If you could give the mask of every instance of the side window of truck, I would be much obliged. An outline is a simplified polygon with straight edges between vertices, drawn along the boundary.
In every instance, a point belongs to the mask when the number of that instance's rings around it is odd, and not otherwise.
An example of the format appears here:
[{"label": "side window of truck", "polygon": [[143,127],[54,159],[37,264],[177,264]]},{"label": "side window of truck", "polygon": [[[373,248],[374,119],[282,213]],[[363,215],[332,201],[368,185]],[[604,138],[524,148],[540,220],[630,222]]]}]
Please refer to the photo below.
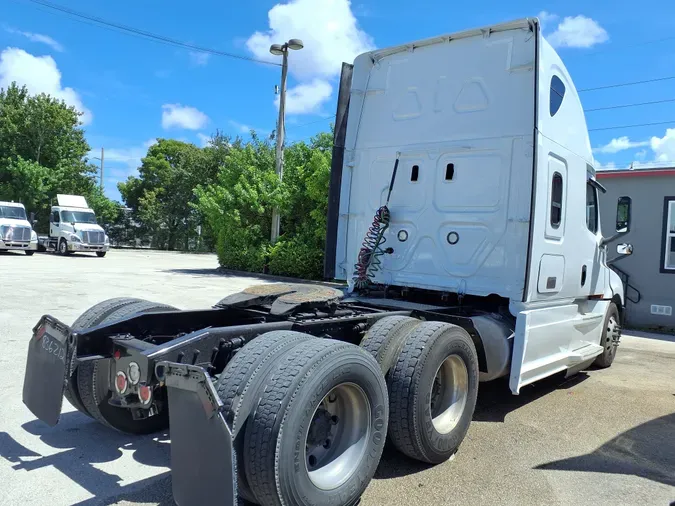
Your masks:
[{"label": "side window of truck", "polygon": [[558,76],[554,75],[551,80],[550,95],[550,115],[553,117],[558,111],[562,104],[565,93],[565,85]]},{"label": "side window of truck", "polygon": [[52,213],[51,220],[53,223],[59,223],[60,221],[59,216],[59,212],[57,211],[55,211]]},{"label": "side window of truck", "polygon": [[597,191],[588,181],[586,191],[586,221],[588,229],[595,234],[598,230],[598,212]]},{"label": "side window of truck", "polygon": [[555,172],[552,179],[551,200],[550,225],[555,229],[559,228],[562,220],[562,209],[563,187],[563,177],[559,172]]}]

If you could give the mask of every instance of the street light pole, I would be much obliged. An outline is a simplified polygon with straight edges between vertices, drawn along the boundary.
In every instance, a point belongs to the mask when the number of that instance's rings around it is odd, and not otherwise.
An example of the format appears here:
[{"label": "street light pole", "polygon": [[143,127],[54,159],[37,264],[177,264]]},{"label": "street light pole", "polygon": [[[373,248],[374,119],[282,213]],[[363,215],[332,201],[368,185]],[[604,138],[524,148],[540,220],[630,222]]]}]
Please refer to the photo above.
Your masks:
[{"label": "street light pole", "polygon": [[[283,180],[283,155],[285,132],[285,115],[286,89],[288,66],[288,49],[297,50],[304,48],[301,40],[297,39],[292,39],[282,45],[278,44],[274,44],[270,47],[270,51],[273,55],[282,56],[282,70],[280,92],[279,113],[277,122],[276,137],[276,145],[275,170],[280,182]],[[280,231],[280,215],[278,207],[273,208],[271,231],[271,243],[274,244],[278,239]]]}]

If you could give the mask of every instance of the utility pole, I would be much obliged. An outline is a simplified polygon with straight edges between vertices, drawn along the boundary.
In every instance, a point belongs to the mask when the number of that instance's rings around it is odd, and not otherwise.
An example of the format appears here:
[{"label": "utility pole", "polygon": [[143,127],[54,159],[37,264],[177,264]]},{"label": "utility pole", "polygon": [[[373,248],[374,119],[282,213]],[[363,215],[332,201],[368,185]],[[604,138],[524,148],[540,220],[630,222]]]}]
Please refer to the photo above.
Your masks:
[{"label": "utility pole", "polygon": [[104,187],[104,149],[102,146],[101,151],[101,155],[100,162],[101,160],[100,169],[100,186],[103,191]]},{"label": "utility pole", "polygon": [[101,160],[100,161],[100,187],[103,191],[104,187],[104,149],[102,146],[101,151],[101,157],[93,157],[93,159]]},{"label": "utility pole", "polygon": [[[276,133],[276,157],[275,170],[280,182],[283,180],[283,155],[285,131],[285,109],[286,89],[288,66],[288,49],[297,50],[304,48],[302,41],[298,39],[291,39],[283,45],[277,44],[273,44],[270,48],[271,55],[282,56],[282,69],[280,93],[279,110]],[[280,231],[280,215],[279,210],[276,206],[273,208],[271,232],[271,243],[274,244],[278,239]]]}]

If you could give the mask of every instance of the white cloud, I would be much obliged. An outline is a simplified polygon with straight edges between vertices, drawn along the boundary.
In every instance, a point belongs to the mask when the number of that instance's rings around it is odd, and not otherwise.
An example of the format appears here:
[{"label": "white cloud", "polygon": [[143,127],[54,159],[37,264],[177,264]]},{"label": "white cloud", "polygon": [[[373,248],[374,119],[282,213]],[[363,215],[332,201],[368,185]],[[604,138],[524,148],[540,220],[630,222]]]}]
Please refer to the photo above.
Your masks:
[{"label": "white cloud", "polygon": [[675,128],[669,128],[663,137],[652,137],[650,141],[650,146],[655,154],[655,160],[659,162],[675,162]]},{"label": "white cloud", "polygon": [[545,30],[546,26],[550,23],[556,21],[559,17],[558,15],[552,14],[546,11],[541,11],[537,16],[539,19],[541,26],[542,30]]},{"label": "white cloud", "polygon": [[[116,170],[115,172],[122,174],[129,175],[134,172],[141,164],[141,159],[146,156],[148,149],[157,142],[155,138],[147,140],[139,146],[124,147],[118,148],[104,148],[104,166],[108,164],[122,165],[128,170],[124,171]],[[100,148],[98,149],[92,149],[88,154],[88,158],[100,157]]]},{"label": "white cloud", "polygon": [[647,151],[646,149],[642,149],[635,154],[635,158],[639,160],[644,160],[647,155]]},{"label": "white cloud", "polygon": [[255,130],[254,128],[246,124],[243,124],[233,120],[230,120],[228,123],[238,131],[238,133],[246,134],[250,133],[251,129]]},{"label": "white cloud", "polygon": [[[289,114],[299,114],[318,113],[323,103],[330,99],[332,92],[332,87],[330,83],[324,80],[318,78],[307,83],[298,85],[288,90],[286,97],[286,112]],[[279,105],[279,97],[277,97],[276,102],[277,108]]]},{"label": "white cloud", "polygon": [[287,3],[275,5],[268,13],[269,30],[265,32],[255,32],[247,41],[247,48],[258,58],[280,63],[280,57],[271,56],[268,49],[272,43],[282,43],[292,38],[302,39],[305,47],[298,51],[291,51],[289,58],[289,70],[297,79],[305,79],[315,77],[332,77],[338,75],[343,61],[350,62],[359,54],[374,49],[373,39],[359,28],[349,0],[292,0]]},{"label": "white cloud", "polygon": [[176,128],[180,128],[192,130],[198,130],[205,127],[209,120],[208,116],[194,107],[184,106],[180,104],[164,104],[162,107],[162,127],[165,129]]},{"label": "white cloud", "polygon": [[[280,57],[269,54],[269,46],[274,43],[282,43],[292,38],[299,38],[304,42],[304,48],[298,51],[289,51],[289,73],[299,83],[288,91],[287,102],[287,114],[301,114],[317,112],[323,102],[330,98],[333,88],[330,81],[339,76],[342,62],[352,62],[357,55],[375,49],[373,40],[367,33],[360,29],[349,0],[290,0],[290,2],[276,5],[268,12],[269,30],[256,32],[247,39],[246,45],[250,52],[258,59],[280,63]],[[317,3],[322,4],[317,9]]]},{"label": "white cloud", "polygon": [[594,148],[593,152],[604,153],[608,153],[612,154],[617,153],[621,151],[635,148],[649,146],[651,141],[632,141],[626,136],[621,136],[623,137],[613,139],[605,145],[600,147]]},{"label": "white cloud", "polygon": [[211,56],[209,53],[199,52],[195,52],[191,51],[189,54],[190,59],[193,65],[200,66],[205,66],[208,62]]},{"label": "white cloud", "polygon": [[30,41],[38,43],[43,43],[49,46],[54,50],[58,52],[63,52],[64,50],[63,46],[58,42],[51,37],[43,34],[22,31],[10,28],[7,28],[6,31],[10,33],[17,34],[21,35],[29,39]]},{"label": "white cloud", "polygon": [[201,147],[206,147],[210,145],[211,143],[211,136],[210,136],[200,132],[196,134],[199,141]]},{"label": "white cloud", "polygon": [[31,94],[45,93],[55,98],[62,100],[82,113],[80,120],[83,125],[89,124],[93,117],[91,111],[84,106],[78,94],[73,88],[61,86],[61,74],[54,59],[50,56],[34,56],[21,49],[9,47],[0,53],[0,88],[7,88],[12,82],[16,82],[19,86],[25,85]]},{"label": "white cloud", "polygon": [[[553,47],[588,48],[598,44],[606,42],[609,38],[608,34],[605,29],[601,27],[597,21],[582,15],[571,17],[565,17],[561,23],[559,23],[555,31],[545,37]],[[544,12],[548,17],[549,22],[552,19],[550,14]]]}]

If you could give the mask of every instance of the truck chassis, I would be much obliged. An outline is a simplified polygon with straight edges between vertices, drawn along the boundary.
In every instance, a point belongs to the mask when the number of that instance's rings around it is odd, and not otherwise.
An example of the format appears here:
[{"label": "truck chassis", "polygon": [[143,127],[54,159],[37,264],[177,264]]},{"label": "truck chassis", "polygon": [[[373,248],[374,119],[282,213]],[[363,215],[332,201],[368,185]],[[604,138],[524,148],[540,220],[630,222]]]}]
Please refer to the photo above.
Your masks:
[{"label": "truck chassis", "polygon": [[[241,421],[234,424],[223,404],[233,400],[221,397],[216,389],[219,377],[238,354],[266,336],[278,335],[289,342],[301,335],[312,339],[341,341],[370,360],[369,350],[386,376],[390,366],[378,359],[378,348],[365,349],[356,347],[378,322],[403,322],[411,332],[414,326],[407,323],[435,322],[464,331],[475,346],[476,363],[482,375],[499,376],[507,373],[508,362],[484,349],[480,330],[488,323],[502,328],[507,355],[514,320],[486,307],[479,308],[465,305],[429,304],[414,302],[408,290],[395,293],[399,298],[388,297],[346,298],[336,288],[314,285],[271,284],[254,287],[224,299],[210,309],[182,311],[131,298],[111,307],[139,308],[126,316],[85,328],[71,327],[48,315],[43,316],[34,329],[29,348],[23,394],[23,401],[37,417],[50,425],[58,424],[64,394],[78,409],[121,431],[144,433],[171,427],[171,459],[174,498],[178,504],[237,504],[237,497],[255,500],[245,482],[237,473],[243,473],[242,456],[235,447],[242,425]],[[78,370],[95,365],[105,372],[97,378],[105,384],[98,387],[110,393],[94,411],[84,400],[84,392],[78,391]],[[132,414],[122,424],[109,417],[110,409]],[[138,376],[131,381],[130,365],[138,369]],[[287,352],[280,352],[270,360],[280,362]],[[244,417],[252,416],[256,406],[249,405]],[[358,496],[340,503],[351,505]],[[402,349],[404,333],[398,338]],[[275,503],[262,498],[261,504]],[[503,369],[495,373],[495,363]],[[98,311],[96,305],[88,313]],[[124,382],[117,383],[123,374]]]}]

